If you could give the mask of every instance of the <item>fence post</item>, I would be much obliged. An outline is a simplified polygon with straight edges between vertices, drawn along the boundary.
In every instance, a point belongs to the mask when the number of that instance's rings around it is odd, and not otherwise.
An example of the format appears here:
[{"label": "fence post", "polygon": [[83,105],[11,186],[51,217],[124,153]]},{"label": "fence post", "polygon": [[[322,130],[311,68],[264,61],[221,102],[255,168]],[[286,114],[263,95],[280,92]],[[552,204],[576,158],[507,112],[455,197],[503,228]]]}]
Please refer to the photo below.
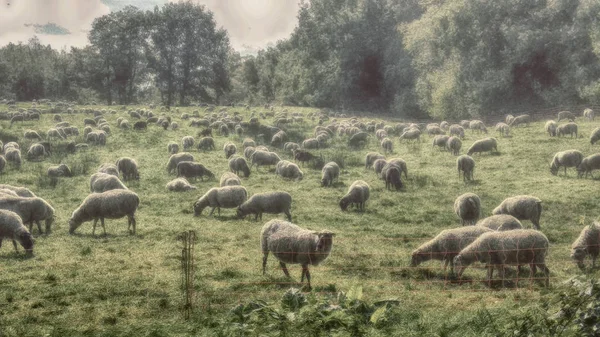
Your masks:
[{"label": "fence post", "polygon": [[194,249],[196,238],[196,232],[191,230],[182,233],[181,237],[183,242],[182,257],[182,281],[181,285],[182,289],[184,302],[183,307],[183,315],[186,320],[188,320],[193,309],[194,295],[194,287],[193,283],[194,277]]}]

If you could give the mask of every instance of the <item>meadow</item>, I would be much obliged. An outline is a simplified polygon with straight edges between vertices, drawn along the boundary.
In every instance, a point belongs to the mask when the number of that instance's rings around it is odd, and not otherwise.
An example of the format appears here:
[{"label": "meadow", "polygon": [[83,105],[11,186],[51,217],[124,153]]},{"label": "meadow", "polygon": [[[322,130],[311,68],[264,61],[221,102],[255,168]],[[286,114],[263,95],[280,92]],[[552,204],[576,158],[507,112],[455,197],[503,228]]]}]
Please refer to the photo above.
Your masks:
[{"label": "meadow", "polygon": [[[569,258],[570,246],[584,226],[598,217],[600,178],[579,178],[573,169],[553,177],[548,166],[555,152],[577,148],[586,156],[599,151],[588,141],[589,132],[600,124],[578,118],[580,138],[550,138],[544,131],[544,121],[556,116],[539,114],[529,127],[512,128],[510,137],[499,137],[488,122],[489,135],[498,138],[498,153],[476,155],[475,181],[466,183],[457,176],[455,156],[431,147],[431,137],[423,135],[420,144],[401,143],[394,134],[394,152],[386,157],[402,157],[408,164],[408,179],[403,180],[405,187],[401,192],[385,190],[385,183],[363,164],[367,151],[383,152],[374,134],[362,150],[347,147],[348,136],[334,136],[327,148],[311,151],[325,162],[336,161],[342,167],[339,182],[327,189],[320,186],[321,171],[313,164],[306,164],[302,181],[289,181],[276,176],[273,168],[252,169],[250,177],[241,179],[249,194],[282,189],[293,195],[292,222],[308,229],[328,229],[336,233],[332,253],[322,265],[311,268],[313,291],[305,294],[311,301],[334,300],[343,292],[372,303],[391,298],[400,302],[398,317],[382,331],[375,324],[367,329],[367,335],[486,335],[485,331],[472,329],[468,323],[480,318],[483,309],[491,315],[532,308],[541,310],[540,299],[570,277],[583,274]],[[209,189],[218,186],[220,175],[229,169],[222,149],[225,142],[234,142],[241,153],[243,139],[252,135],[221,137],[214,131],[216,151],[203,152],[191,150],[196,160],[214,172],[217,179],[191,182],[198,190],[180,193],[168,192],[164,185],[175,177],[166,173],[167,143],[191,134],[197,141],[199,128],[191,127],[179,115],[205,109],[188,107],[164,113],[180,123],[180,130],[166,130],[151,124],[146,131],[120,130],[115,120],[122,115],[134,122],[121,107],[94,106],[85,108],[117,110],[104,116],[113,128],[105,146],[94,146],[70,156],[57,151],[43,162],[24,161],[20,170],[8,165],[0,177],[0,183],[25,186],[52,204],[57,214],[51,235],[40,235],[35,228],[34,258],[26,258],[22,249],[17,254],[6,239],[0,251],[0,336],[146,336],[231,335],[230,309],[253,300],[276,305],[289,287],[300,287],[300,266],[289,264],[292,280],[285,278],[274,257],[270,255],[266,276],[261,273],[262,257],[259,236],[262,225],[272,218],[285,216],[264,214],[263,221],[254,221],[253,215],[239,220],[234,209],[221,209],[221,216],[208,216],[209,210],[194,218],[192,204]],[[444,229],[461,226],[453,210],[454,198],[468,191],[480,196],[485,217],[506,197],[522,194],[535,195],[543,201],[541,229],[552,243],[547,261],[552,276],[549,290],[541,282],[516,281],[506,288],[486,285],[484,267],[476,265],[466,269],[462,283],[445,275],[438,261],[430,261],[416,268],[409,267],[411,251]],[[89,177],[103,163],[112,163],[124,156],[135,158],[140,166],[140,181],[126,181],[126,185],[140,196],[136,235],[127,234],[126,219],[106,220],[107,235],[92,236],[92,222],[83,224],[73,236],[68,233],[68,218],[89,193]],[[190,321],[182,319],[181,262],[181,232],[196,230],[195,307]],[[18,140],[24,157],[31,142],[23,139],[23,131],[30,128],[43,134],[55,124],[51,114],[43,114],[41,120],[13,124],[1,120],[0,141]],[[363,179],[372,187],[365,212],[342,212],[337,204],[353,181]],[[290,140],[298,143],[313,133],[315,122],[305,116],[304,122],[286,126]],[[47,167],[60,163],[69,164],[76,176],[61,179],[54,185],[46,176]],[[91,114],[61,112],[63,119],[83,131],[83,120]],[[237,330],[237,335],[286,335],[273,328],[269,330]],[[467,130],[461,154],[476,140],[486,136]],[[359,118],[395,124],[397,119],[376,116]],[[228,115],[236,111],[248,121],[250,110],[229,107]],[[286,107],[290,112],[319,113],[317,109]],[[330,333],[343,336],[354,334],[341,328]],[[292,160],[291,154],[274,148],[283,159]],[[272,124],[272,118],[265,119],[262,124]],[[83,143],[82,135],[72,139]]]}]

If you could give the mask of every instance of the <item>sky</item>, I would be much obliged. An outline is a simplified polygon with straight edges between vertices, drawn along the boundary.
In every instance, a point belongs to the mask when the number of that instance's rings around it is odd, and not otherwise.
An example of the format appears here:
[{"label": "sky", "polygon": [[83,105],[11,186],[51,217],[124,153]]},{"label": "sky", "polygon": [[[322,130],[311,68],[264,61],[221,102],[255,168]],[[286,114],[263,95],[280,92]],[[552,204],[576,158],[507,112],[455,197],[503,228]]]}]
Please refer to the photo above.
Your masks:
[{"label": "sky", "polygon": [[[168,1],[176,2],[181,0],[0,0],[0,46],[10,43],[26,42],[35,35],[44,44],[50,44],[54,48],[82,47],[88,44],[87,34],[95,18],[123,8],[128,5],[133,5],[141,9],[149,10]],[[193,2],[204,5],[215,14],[216,23],[228,31],[231,43],[234,48],[241,51],[250,51],[259,49],[289,36],[297,23],[297,11],[300,0],[193,0]]]}]

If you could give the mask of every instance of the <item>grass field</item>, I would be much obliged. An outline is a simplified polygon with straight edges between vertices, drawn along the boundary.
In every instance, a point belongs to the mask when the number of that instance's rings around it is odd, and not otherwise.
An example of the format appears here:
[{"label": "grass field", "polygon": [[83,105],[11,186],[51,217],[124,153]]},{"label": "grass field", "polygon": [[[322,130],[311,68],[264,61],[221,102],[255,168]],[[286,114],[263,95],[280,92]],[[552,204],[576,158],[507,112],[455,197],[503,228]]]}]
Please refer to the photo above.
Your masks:
[{"label": "grass field", "polygon": [[[0,336],[96,336],[175,336],[224,334],[229,309],[254,299],[277,303],[285,291],[300,279],[300,266],[290,265],[293,280],[286,279],[271,255],[266,276],[262,276],[259,234],[263,224],[275,216],[264,214],[262,222],[249,217],[237,219],[234,209],[222,209],[220,217],[208,216],[207,210],[199,217],[193,217],[192,203],[211,187],[218,186],[218,177],[229,168],[222,149],[225,142],[233,141],[241,151],[243,138],[215,136],[216,151],[192,152],[196,160],[215,172],[216,180],[192,182],[199,190],[177,194],[166,191],[165,184],[175,177],[166,173],[167,143],[192,134],[197,140],[197,129],[180,120],[180,114],[197,108],[181,108],[168,114],[182,126],[176,132],[151,125],[147,131],[119,130],[115,119],[127,114],[123,109],[105,117],[113,129],[105,147],[95,147],[63,158],[56,154],[42,162],[25,161],[20,170],[8,166],[0,176],[0,183],[26,186],[51,203],[57,212],[52,235],[39,235],[34,228],[36,240],[33,259],[14,252],[9,241],[0,250]],[[387,157],[402,157],[408,164],[408,175],[403,192],[389,192],[373,172],[363,167],[366,152],[381,151],[374,135],[363,150],[348,149],[346,137],[335,137],[326,149],[313,151],[326,161],[344,161],[339,183],[332,188],[320,188],[320,170],[304,166],[304,179],[299,182],[282,180],[274,174],[274,168],[253,170],[250,177],[241,179],[250,194],[275,190],[287,191],[293,196],[292,214],[294,223],[310,229],[328,229],[336,233],[332,253],[322,265],[311,268],[314,299],[361,287],[364,301],[399,298],[403,314],[385,333],[372,326],[370,335],[482,335],[468,326],[483,307],[497,313],[539,306],[538,299],[548,292],[541,281],[531,286],[526,279],[506,289],[489,288],[484,281],[486,273],[482,266],[475,265],[465,271],[466,284],[446,278],[438,261],[428,262],[415,269],[408,267],[412,250],[444,229],[460,226],[452,204],[461,193],[474,192],[481,197],[484,216],[507,197],[520,194],[532,194],[543,200],[541,227],[552,244],[547,262],[551,272],[551,291],[561,282],[582,272],[569,260],[570,246],[582,228],[582,218],[587,224],[598,216],[600,182],[595,179],[579,179],[571,168],[567,175],[551,176],[548,165],[556,151],[578,149],[586,156],[598,151],[586,138],[599,123],[578,120],[581,138],[548,138],[541,120],[527,127],[513,129],[511,138],[498,137],[499,153],[476,155],[475,181],[467,184],[457,177],[454,155],[431,148],[430,137],[424,135],[419,145],[400,143],[394,135],[394,153]],[[121,156],[135,157],[140,167],[140,181],[125,183],[140,196],[136,236],[127,235],[126,219],[106,220],[108,236],[92,236],[92,223],[83,224],[74,235],[68,235],[68,217],[89,193],[89,176],[104,162],[114,163]],[[196,230],[196,308],[190,321],[182,320],[182,306],[179,233],[188,230]],[[364,213],[340,211],[338,202],[352,182],[361,178],[371,185],[371,195]],[[22,139],[24,129],[33,129],[43,133],[55,124],[51,115],[43,115],[40,121],[17,123],[10,129],[8,121],[1,121],[0,137],[4,142],[18,138],[24,157],[31,142]],[[62,161],[75,170],[75,177],[62,179],[53,187],[46,175],[46,168]],[[315,123],[306,118],[306,122],[288,127],[289,140],[298,142],[312,133]],[[83,130],[83,119],[91,115],[62,113],[63,119]],[[476,140],[485,136],[467,131],[461,154]],[[241,108],[229,108],[228,112],[238,111],[248,120],[249,112]],[[277,149],[282,159],[291,160],[291,155]],[[315,110],[289,107],[304,114]],[[75,142],[84,142],[80,135]],[[257,332],[242,335],[261,335]]]}]

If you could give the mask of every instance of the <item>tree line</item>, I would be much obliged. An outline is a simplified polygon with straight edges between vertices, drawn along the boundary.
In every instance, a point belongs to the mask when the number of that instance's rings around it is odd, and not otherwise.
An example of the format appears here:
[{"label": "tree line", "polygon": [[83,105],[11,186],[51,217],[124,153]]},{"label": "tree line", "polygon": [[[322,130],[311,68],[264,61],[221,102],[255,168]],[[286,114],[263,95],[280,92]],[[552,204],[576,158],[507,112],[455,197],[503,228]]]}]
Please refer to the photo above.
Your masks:
[{"label": "tree line", "polygon": [[0,49],[0,96],[23,100],[45,98],[125,104],[153,101],[170,106],[201,102],[221,104],[235,103],[262,104],[266,103],[386,112],[397,116],[449,118],[483,117],[512,111],[559,105],[600,103],[600,3],[593,0],[525,0],[505,1],[483,0],[312,0],[300,4],[297,25],[290,37],[253,55],[242,56],[230,46],[226,31],[217,27],[213,14],[204,7],[187,2],[166,4],[146,13],[131,6],[96,19],[89,34],[90,45],[61,52],[42,45],[34,38],[26,44],[10,44]]}]

